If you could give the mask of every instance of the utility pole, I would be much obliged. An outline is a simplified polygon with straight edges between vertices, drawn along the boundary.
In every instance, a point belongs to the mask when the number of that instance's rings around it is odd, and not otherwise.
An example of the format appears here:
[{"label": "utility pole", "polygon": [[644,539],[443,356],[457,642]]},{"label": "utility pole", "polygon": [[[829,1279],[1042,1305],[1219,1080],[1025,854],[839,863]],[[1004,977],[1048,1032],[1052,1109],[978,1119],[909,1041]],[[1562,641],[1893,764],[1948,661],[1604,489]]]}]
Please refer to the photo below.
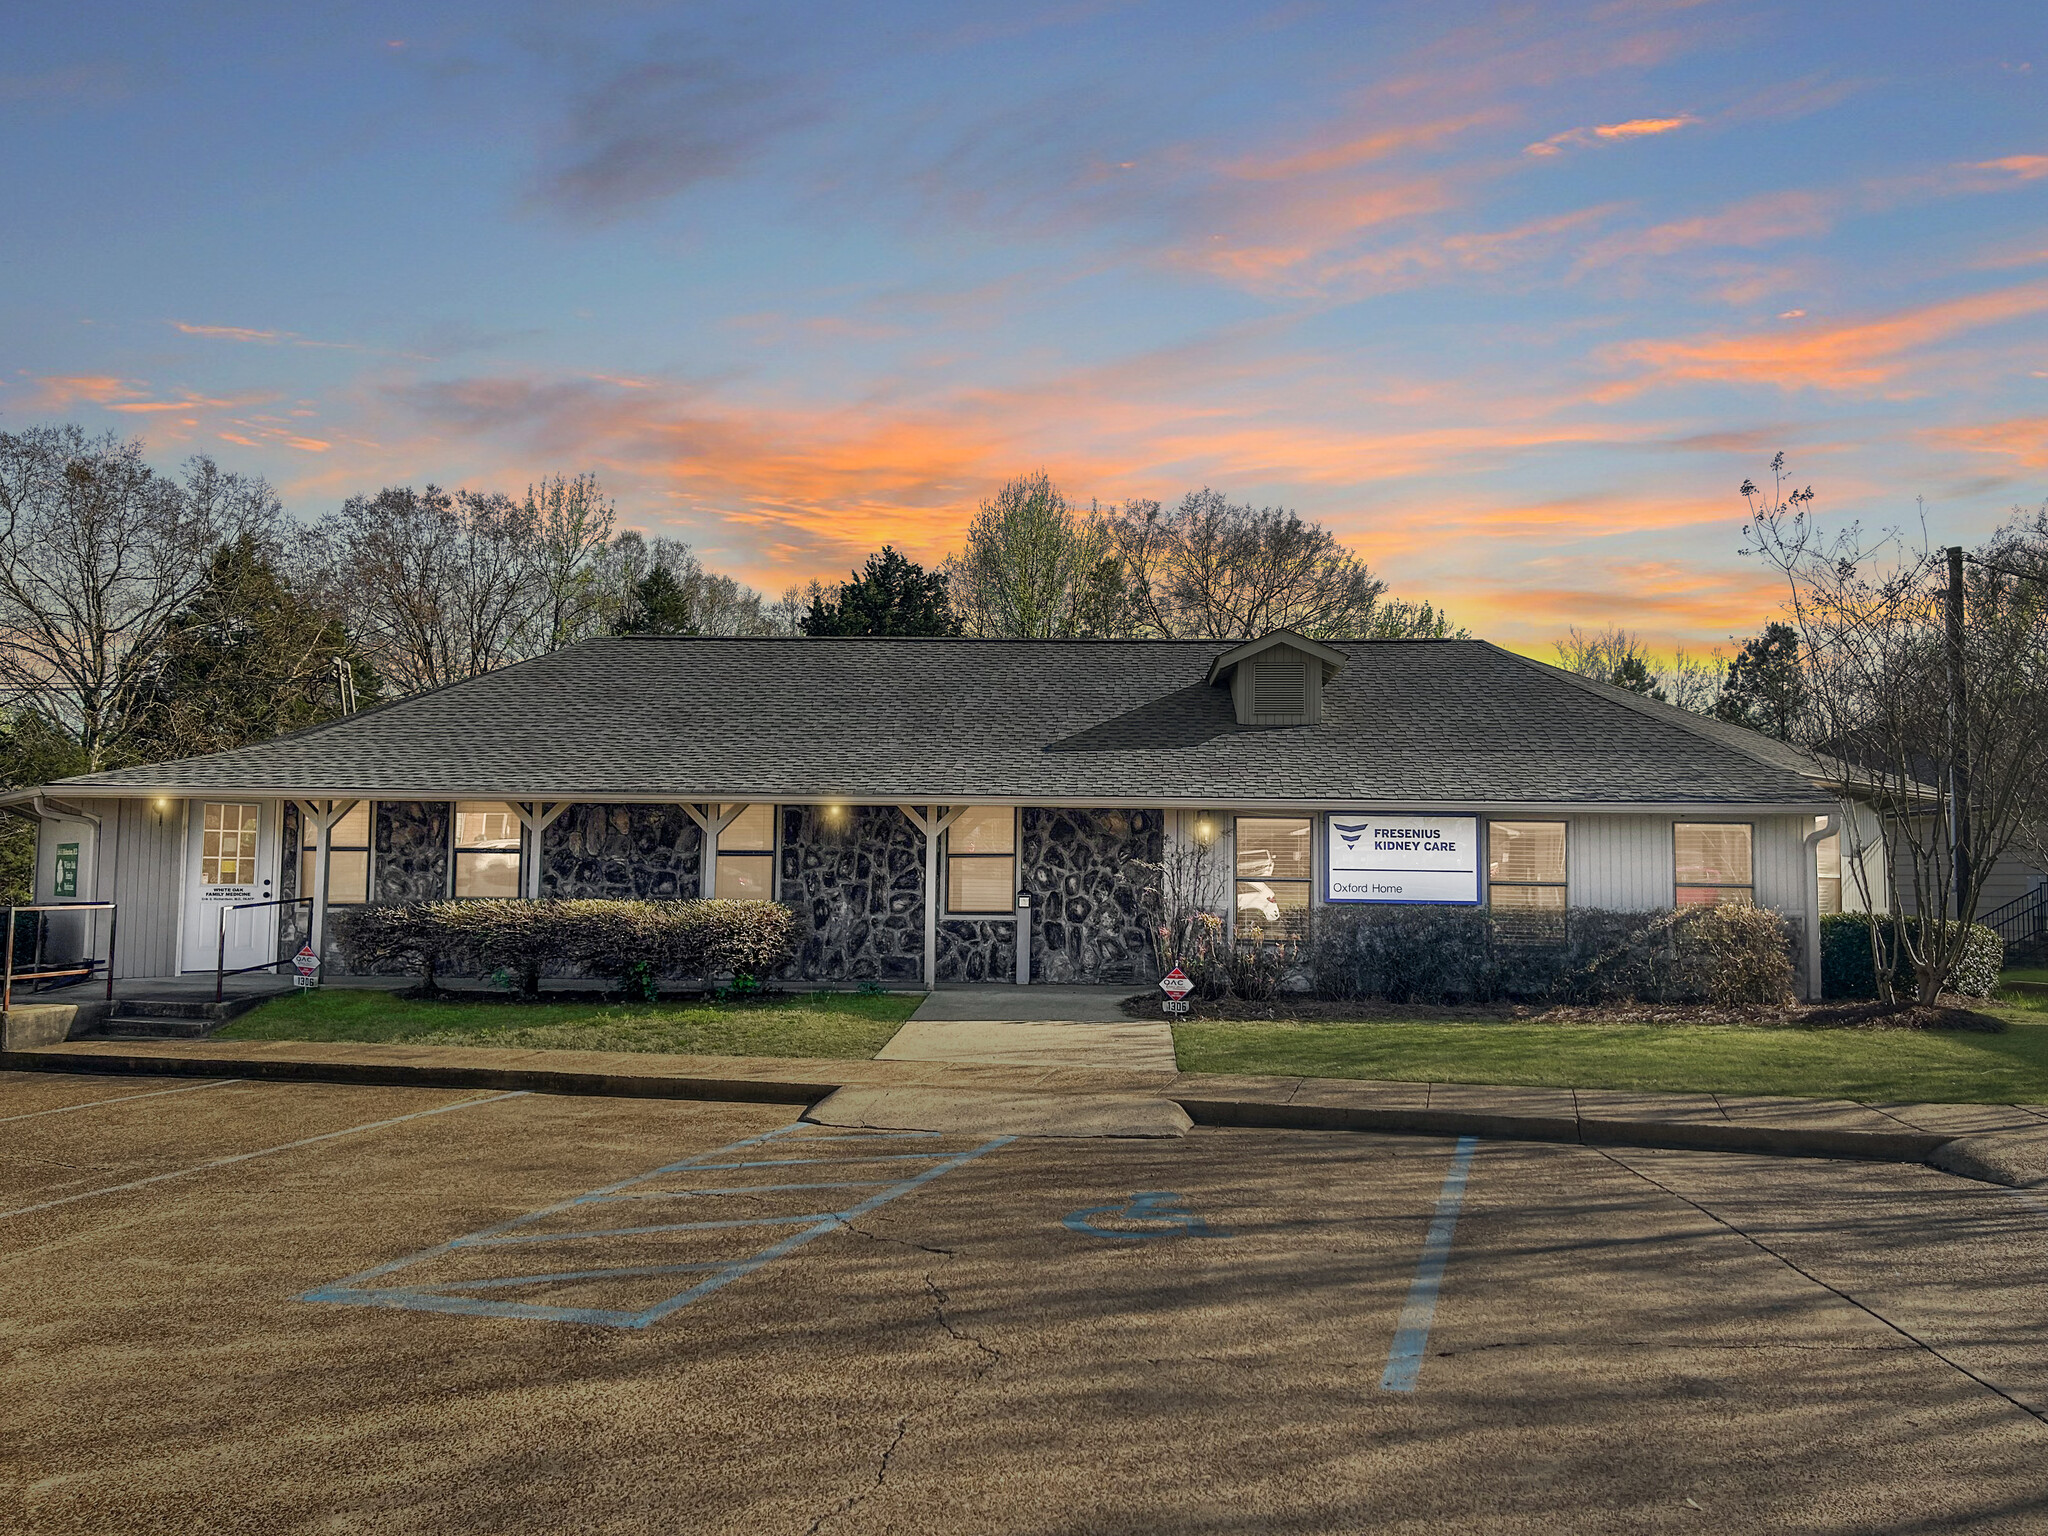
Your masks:
[{"label": "utility pole", "polygon": [[1959,921],[1963,918],[1970,873],[1969,834],[1969,803],[1970,785],[1965,653],[1964,549],[1959,545],[1946,548],[1948,579],[1946,602],[1946,646],[1949,689],[1947,742],[1949,763],[1949,804],[1948,827],[1950,842],[1953,915]]}]

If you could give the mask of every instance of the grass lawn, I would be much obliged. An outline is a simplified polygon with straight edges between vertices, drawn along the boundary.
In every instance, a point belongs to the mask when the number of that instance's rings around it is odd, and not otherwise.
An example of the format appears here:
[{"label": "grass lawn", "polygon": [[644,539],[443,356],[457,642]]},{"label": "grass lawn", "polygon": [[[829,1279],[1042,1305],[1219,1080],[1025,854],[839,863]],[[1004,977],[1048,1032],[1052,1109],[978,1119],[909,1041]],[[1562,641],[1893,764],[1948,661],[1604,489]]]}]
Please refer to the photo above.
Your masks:
[{"label": "grass lawn", "polygon": [[410,1001],[375,990],[325,989],[270,1001],[224,1027],[214,1038],[394,1042],[522,1048],[850,1058],[870,1058],[922,1001],[922,997],[819,992],[746,1001],[630,1004]]},{"label": "grass lawn", "polygon": [[2002,983],[2015,981],[2039,983],[2048,983],[2048,967],[2038,967],[2021,966],[2005,968],[1999,977]]},{"label": "grass lawn", "polygon": [[1767,1029],[1690,1025],[1563,1025],[1487,1022],[1312,1024],[1201,1022],[1175,1026],[1178,1062],[1187,1071],[1692,1092],[1717,1092],[1879,1100],[2048,1103],[2048,1008],[1992,1006],[2012,1024],[2007,1033]]}]

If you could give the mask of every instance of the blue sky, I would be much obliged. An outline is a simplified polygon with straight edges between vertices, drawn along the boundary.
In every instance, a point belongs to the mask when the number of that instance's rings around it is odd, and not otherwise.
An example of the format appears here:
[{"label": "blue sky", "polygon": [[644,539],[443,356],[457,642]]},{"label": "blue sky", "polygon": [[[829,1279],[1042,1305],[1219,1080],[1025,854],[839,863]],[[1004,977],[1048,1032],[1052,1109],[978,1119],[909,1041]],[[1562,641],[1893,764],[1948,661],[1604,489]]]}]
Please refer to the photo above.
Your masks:
[{"label": "blue sky", "polygon": [[1713,644],[1759,627],[1776,593],[1740,547],[1739,484],[1782,448],[1830,518],[1928,521],[1937,540],[1977,539],[2014,505],[2048,497],[2048,21],[2039,4],[1027,5],[146,6],[84,2],[16,16],[0,72],[0,142],[12,215],[0,223],[0,428],[65,418],[142,434],[163,463],[200,451],[272,478],[301,517],[387,483],[520,488],[543,473],[599,471],[630,525],[675,534],[762,588],[843,569],[886,539],[930,559],[957,545],[974,504],[1005,476],[1043,465],[1076,498],[1172,497],[1201,484],[1330,522],[1406,595],[1436,599],[1477,632],[1537,652],[1569,625],[1627,624],[1660,646]]}]

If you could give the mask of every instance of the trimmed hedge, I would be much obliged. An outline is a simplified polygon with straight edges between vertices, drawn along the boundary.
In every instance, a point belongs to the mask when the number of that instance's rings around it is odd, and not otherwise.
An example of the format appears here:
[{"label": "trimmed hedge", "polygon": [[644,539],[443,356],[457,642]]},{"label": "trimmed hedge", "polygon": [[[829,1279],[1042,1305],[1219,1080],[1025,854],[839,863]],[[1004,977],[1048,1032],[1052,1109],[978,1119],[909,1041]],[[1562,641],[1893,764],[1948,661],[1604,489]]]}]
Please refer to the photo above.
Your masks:
[{"label": "trimmed hedge", "polygon": [[331,911],[336,935],[351,966],[410,961],[419,966],[424,985],[431,989],[440,970],[462,963],[485,971],[502,968],[517,977],[521,995],[536,996],[543,970],[580,966],[648,997],[656,977],[765,976],[780,967],[794,953],[798,921],[793,909],[775,903],[710,900],[624,901],[580,900],[476,900],[375,904]]},{"label": "trimmed hedge", "polygon": [[[1821,926],[1823,995],[1828,998],[1875,998],[1876,984],[1870,951],[1869,917],[1859,912],[1823,916]],[[1972,924],[1962,958],[1950,980],[1949,990],[1969,997],[1989,997],[1996,988],[2004,957],[2004,942],[1995,931],[1981,924]],[[1917,970],[1910,958],[1900,951],[1895,986],[1899,993],[1909,995],[1917,991]],[[1882,916],[1875,919],[1888,948],[1896,942],[1893,925],[1903,921],[1916,936],[1920,919]],[[1952,918],[1942,922],[1952,927]]]},{"label": "trimmed hedge", "polygon": [[1302,956],[1314,991],[1326,997],[1443,1003],[1504,1000],[1581,1003],[1706,1001],[1726,1005],[1787,1003],[1793,996],[1792,929],[1785,919],[1768,909],[1719,907],[1644,913],[1575,909],[1556,913],[1431,906],[1390,906],[1319,912]]}]

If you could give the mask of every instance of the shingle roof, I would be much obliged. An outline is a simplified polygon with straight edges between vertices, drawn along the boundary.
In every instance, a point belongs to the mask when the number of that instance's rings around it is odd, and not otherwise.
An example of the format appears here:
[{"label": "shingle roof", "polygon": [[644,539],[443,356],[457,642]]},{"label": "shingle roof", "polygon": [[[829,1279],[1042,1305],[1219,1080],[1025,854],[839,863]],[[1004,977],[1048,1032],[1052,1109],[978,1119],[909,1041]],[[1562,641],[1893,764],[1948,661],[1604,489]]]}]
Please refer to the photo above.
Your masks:
[{"label": "shingle roof", "polygon": [[1119,803],[1661,803],[1826,805],[1828,798],[1763,738],[1575,677],[1480,641],[1333,642],[1348,662],[1326,685],[1320,725],[1261,729],[1236,725],[1228,690],[1204,685],[1211,662],[1233,642],[603,638],[255,747],[65,781],[65,789],[594,799],[619,795],[711,800],[830,797],[913,801],[976,797]]}]

